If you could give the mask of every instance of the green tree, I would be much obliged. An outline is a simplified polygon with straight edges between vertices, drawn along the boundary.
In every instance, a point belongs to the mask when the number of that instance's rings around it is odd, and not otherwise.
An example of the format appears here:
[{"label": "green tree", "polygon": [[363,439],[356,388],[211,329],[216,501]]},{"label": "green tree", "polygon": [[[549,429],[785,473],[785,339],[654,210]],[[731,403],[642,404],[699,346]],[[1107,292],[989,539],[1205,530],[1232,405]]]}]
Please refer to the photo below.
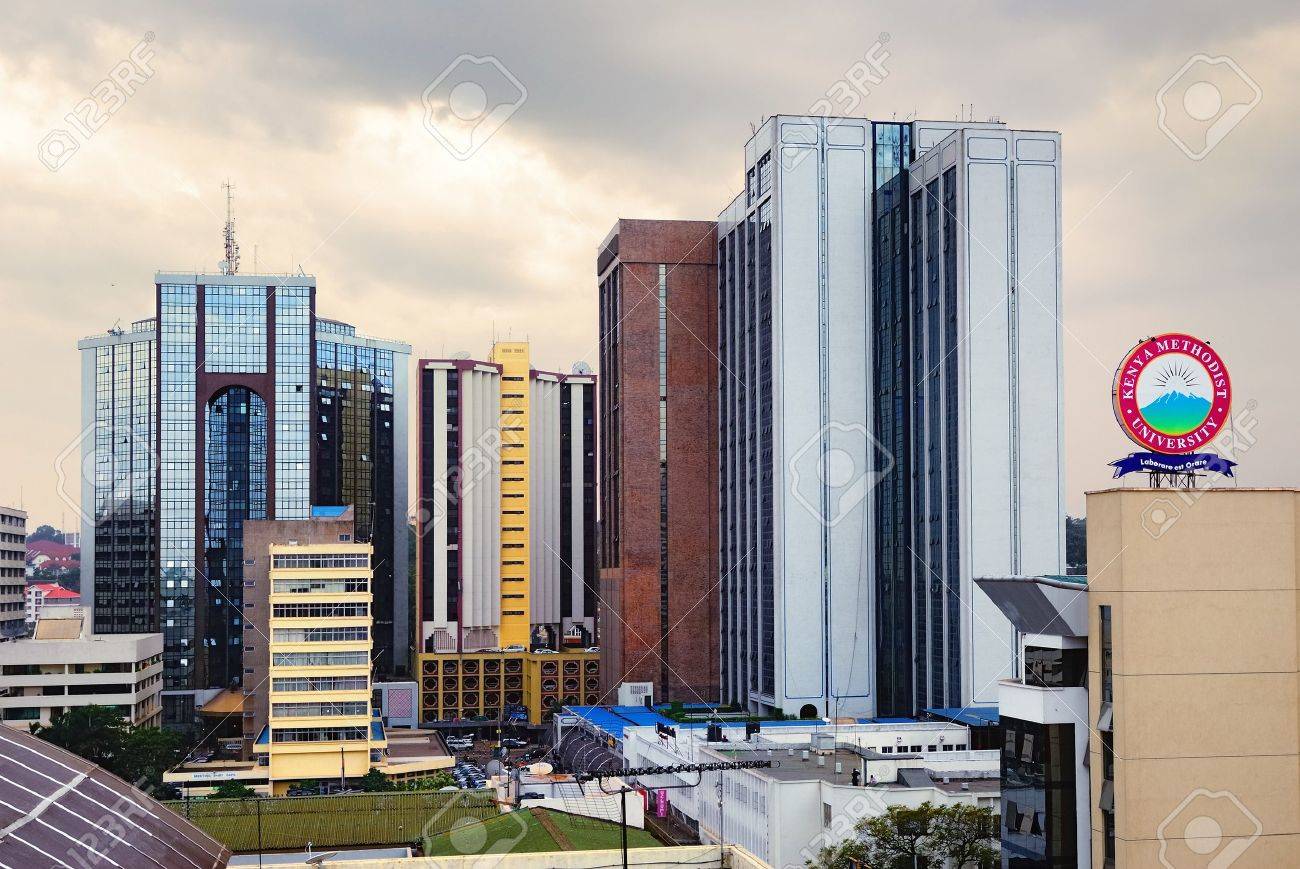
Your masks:
[{"label": "green tree", "polygon": [[35,723],[29,728],[33,734],[70,751],[106,769],[113,771],[113,760],[120,752],[129,729],[128,723],[119,712],[109,706],[89,705],[68,710],[54,717],[48,727]]},{"label": "green tree", "polygon": [[385,775],[377,769],[371,769],[358,782],[363,791],[370,792],[389,792],[397,789],[396,785]]},{"label": "green tree", "polygon": [[220,782],[209,796],[210,799],[245,799],[257,796],[254,790],[241,782],[232,780]]},{"label": "green tree", "polygon": [[42,524],[34,531],[28,534],[26,538],[30,542],[45,541],[51,541],[59,543],[64,543],[62,533],[53,527],[47,524]]},{"label": "green tree", "polygon": [[996,816],[993,809],[961,804],[942,806],[936,813],[928,846],[934,856],[950,861],[951,865],[960,869],[971,866],[981,869],[995,865],[999,858],[998,835]]},{"label": "green tree", "polygon": [[866,844],[860,838],[850,838],[839,843],[822,848],[816,858],[806,861],[806,865],[811,869],[853,869],[865,865],[868,857]]},{"label": "green tree", "polygon": [[1087,571],[1086,517],[1075,518],[1067,516],[1065,520],[1067,573],[1073,575],[1086,575]]},{"label": "green tree", "polygon": [[454,785],[455,781],[451,775],[443,771],[439,771],[430,776],[405,782],[398,788],[406,791],[422,791],[437,790],[441,788]]},{"label": "green tree", "polygon": [[927,800],[918,807],[890,806],[884,814],[863,819],[856,827],[864,839],[865,849],[871,865],[893,869],[910,869],[914,866],[923,865],[930,855],[929,841],[934,829],[940,808]]},{"label": "green tree", "polygon": [[128,782],[147,788],[156,795],[171,790],[162,783],[162,774],[183,760],[188,747],[183,737],[177,732],[148,727],[137,727],[127,732],[123,737],[119,751],[112,761],[111,771]]}]

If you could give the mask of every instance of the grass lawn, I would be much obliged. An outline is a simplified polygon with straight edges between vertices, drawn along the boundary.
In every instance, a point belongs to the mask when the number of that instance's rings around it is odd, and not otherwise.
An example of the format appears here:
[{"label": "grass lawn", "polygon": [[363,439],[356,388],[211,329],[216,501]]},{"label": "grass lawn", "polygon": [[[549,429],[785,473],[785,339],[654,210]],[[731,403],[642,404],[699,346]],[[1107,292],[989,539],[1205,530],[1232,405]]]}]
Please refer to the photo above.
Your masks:
[{"label": "grass lawn", "polygon": [[[426,856],[451,856],[465,854],[551,852],[564,850],[529,810],[522,810],[480,821],[466,819],[455,824],[450,832],[435,836],[426,841]],[[620,847],[620,829],[618,824],[549,810],[548,817],[576,850],[616,849]],[[661,843],[644,830],[628,827],[628,848],[660,847]]]},{"label": "grass lawn", "polygon": [[411,792],[232,800],[201,799],[167,805],[237,853],[259,850],[298,850],[310,841],[320,848],[358,847],[366,845],[411,844],[423,836],[441,834],[467,823],[467,819],[495,819],[499,812],[490,791],[463,791],[455,792]]}]

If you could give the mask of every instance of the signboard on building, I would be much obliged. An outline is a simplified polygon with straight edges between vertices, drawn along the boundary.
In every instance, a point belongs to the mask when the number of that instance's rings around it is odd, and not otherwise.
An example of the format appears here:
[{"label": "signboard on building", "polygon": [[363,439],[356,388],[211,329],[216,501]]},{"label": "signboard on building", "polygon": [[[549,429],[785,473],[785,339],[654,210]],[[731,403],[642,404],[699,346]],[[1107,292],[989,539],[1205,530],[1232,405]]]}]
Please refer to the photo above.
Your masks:
[{"label": "signboard on building", "polygon": [[1226,364],[1208,342],[1183,333],[1166,333],[1142,340],[1127,354],[1115,372],[1112,391],[1113,408],[1118,423],[1127,436],[1144,449],[1111,463],[1116,478],[1135,471],[1146,471],[1158,480],[1164,475],[1193,475],[1199,471],[1211,471],[1231,476],[1235,463],[1204,449],[1230,425],[1232,387]]}]

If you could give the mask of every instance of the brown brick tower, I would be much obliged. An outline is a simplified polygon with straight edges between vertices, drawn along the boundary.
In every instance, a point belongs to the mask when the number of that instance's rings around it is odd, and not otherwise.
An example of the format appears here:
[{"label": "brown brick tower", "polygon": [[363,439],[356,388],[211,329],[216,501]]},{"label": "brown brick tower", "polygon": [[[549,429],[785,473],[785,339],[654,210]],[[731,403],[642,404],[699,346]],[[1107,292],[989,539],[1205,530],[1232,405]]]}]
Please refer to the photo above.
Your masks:
[{"label": "brown brick tower", "polygon": [[599,615],[604,703],[614,703],[619,682],[654,682],[656,700],[715,701],[718,696],[717,475],[717,309],[716,225],[713,221],[618,220],[598,251],[600,358],[601,599]]}]

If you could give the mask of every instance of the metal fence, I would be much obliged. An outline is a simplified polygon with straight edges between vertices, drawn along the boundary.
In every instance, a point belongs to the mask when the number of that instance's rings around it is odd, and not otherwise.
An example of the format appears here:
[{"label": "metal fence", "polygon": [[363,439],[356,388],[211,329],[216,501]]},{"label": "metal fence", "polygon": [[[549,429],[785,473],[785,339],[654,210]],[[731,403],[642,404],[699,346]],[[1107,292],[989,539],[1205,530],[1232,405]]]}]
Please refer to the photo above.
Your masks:
[{"label": "metal fence", "polygon": [[381,793],[244,799],[195,799],[169,802],[165,804],[235,852],[303,849],[309,841],[315,849],[356,846],[410,844],[422,838],[449,831],[456,821],[465,817],[484,821],[500,813],[491,791]]}]

